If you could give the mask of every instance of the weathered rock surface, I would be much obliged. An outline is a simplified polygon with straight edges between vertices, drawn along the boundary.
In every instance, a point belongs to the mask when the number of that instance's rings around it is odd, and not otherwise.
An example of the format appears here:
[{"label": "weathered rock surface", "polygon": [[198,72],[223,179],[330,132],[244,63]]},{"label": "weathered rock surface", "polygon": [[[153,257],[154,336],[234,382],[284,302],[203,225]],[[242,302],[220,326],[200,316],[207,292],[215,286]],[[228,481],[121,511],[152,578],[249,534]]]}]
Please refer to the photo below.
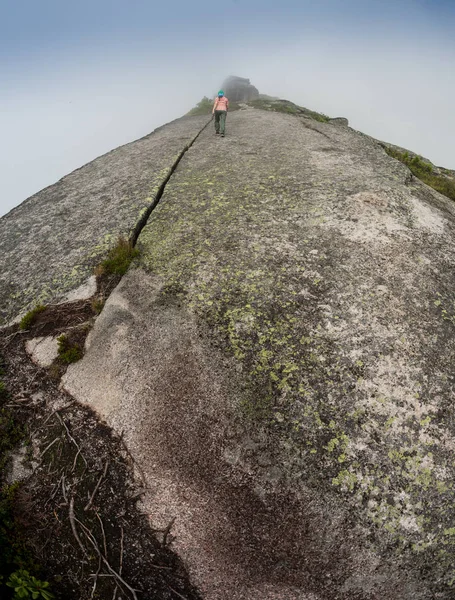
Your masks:
[{"label": "weathered rock surface", "polygon": [[347,118],[343,117],[334,117],[329,120],[330,123],[332,124],[344,126],[349,126],[349,122]]},{"label": "weathered rock surface", "polygon": [[207,121],[207,117],[185,117],[157,130],[140,140],[117,149],[95,160],[30,198],[0,219],[0,320],[6,321],[34,305],[56,300],[80,286],[90,275],[94,265],[104,257],[109,247],[113,245],[120,234],[129,236],[152,204],[160,186],[169,174],[179,154],[195,137]]},{"label": "weathered rock surface", "polygon": [[110,298],[88,339],[85,359],[70,368],[62,383],[73,396],[91,405],[124,436],[151,486],[143,505],[158,526],[175,517],[174,543],[207,599],[386,599],[452,599],[455,557],[454,375],[454,309],[455,209],[452,202],[410,177],[407,168],[387,155],[376,142],[347,128],[278,113],[247,109],[228,116],[228,138],[220,140],[207,128],[181,161],[138,241],[142,255]]},{"label": "weathered rock surface", "polygon": [[58,342],[56,337],[50,336],[46,337],[40,337],[31,339],[26,342],[26,350],[34,362],[43,367],[49,367],[58,356]]},{"label": "weathered rock surface", "polygon": [[244,102],[255,99],[259,96],[259,92],[256,87],[251,84],[249,79],[235,76],[229,76],[223,83],[222,87],[229,100],[235,102]]}]

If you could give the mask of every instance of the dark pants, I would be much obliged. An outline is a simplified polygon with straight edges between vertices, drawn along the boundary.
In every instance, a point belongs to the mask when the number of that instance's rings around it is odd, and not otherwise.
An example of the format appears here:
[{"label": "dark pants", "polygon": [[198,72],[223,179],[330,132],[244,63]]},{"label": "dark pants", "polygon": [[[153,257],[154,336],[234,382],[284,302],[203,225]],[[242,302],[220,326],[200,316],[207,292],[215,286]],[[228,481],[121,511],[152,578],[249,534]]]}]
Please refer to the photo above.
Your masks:
[{"label": "dark pants", "polygon": [[225,134],[225,126],[227,111],[221,110],[215,110],[215,129],[217,133]]}]

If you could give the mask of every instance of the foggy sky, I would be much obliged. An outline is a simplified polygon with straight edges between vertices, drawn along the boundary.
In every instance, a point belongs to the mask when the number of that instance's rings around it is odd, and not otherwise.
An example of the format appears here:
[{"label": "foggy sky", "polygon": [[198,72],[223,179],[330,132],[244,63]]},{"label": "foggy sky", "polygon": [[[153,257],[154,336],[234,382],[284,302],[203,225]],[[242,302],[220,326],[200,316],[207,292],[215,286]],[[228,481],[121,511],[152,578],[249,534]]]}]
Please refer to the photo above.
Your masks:
[{"label": "foggy sky", "polygon": [[225,0],[218,9],[212,0],[175,1],[171,3],[141,0],[82,0],[71,5],[57,0],[0,0],[0,133],[0,216],[34,193],[101,154],[144,135],[160,125],[184,114],[204,96],[213,94],[227,75],[234,74],[250,78],[261,92],[281,97],[331,116],[347,116],[352,127],[386,141],[414,150],[441,166],[455,169],[455,3],[448,0],[320,0],[317,4],[306,0]]}]

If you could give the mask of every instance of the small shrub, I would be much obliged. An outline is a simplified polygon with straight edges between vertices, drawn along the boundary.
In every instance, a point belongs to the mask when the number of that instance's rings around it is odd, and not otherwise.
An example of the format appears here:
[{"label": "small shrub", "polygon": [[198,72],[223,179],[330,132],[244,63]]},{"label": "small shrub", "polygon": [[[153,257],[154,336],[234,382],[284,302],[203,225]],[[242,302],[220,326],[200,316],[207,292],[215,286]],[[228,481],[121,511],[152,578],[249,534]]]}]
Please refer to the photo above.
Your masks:
[{"label": "small shrub", "polygon": [[83,354],[81,347],[77,344],[73,344],[70,340],[67,335],[63,334],[57,338],[58,346],[58,354],[61,361],[66,364],[70,364],[76,362],[82,358]]},{"label": "small shrub", "polygon": [[122,276],[125,274],[134,258],[139,255],[139,251],[133,247],[132,243],[123,237],[119,237],[117,244],[110,250],[108,256],[95,271],[98,274],[109,274]]},{"label": "small shrub", "polygon": [[45,310],[46,306],[42,305],[38,305],[24,315],[19,324],[20,330],[27,330],[33,325],[36,320],[37,316]]},{"label": "small shrub", "polygon": [[213,101],[210,99],[204,96],[200,102],[186,114],[189,116],[207,115],[211,114],[213,105]]},{"label": "small shrub", "polygon": [[[3,407],[0,411],[0,597],[3,598],[6,593],[5,583],[10,575],[19,568],[33,568],[33,562],[27,544],[27,538],[17,518],[20,488],[20,483],[16,482],[10,485],[5,484],[6,469],[11,451],[15,449],[24,438],[24,428],[14,417],[12,411]],[[16,594],[13,598],[19,598]],[[10,593],[6,597],[11,597]]]},{"label": "small shrub", "polygon": [[34,600],[38,599],[51,600],[55,597],[47,588],[49,587],[49,582],[44,582],[31,575],[27,570],[21,569],[11,574],[11,575],[6,585],[14,590],[15,594],[13,600],[24,598],[30,598]]},{"label": "small shrub", "polygon": [[2,381],[0,381],[0,399],[7,397],[7,391],[5,383]]},{"label": "small shrub", "polygon": [[309,110],[307,113],[308,117],[309,116],[313,119],[319,122],[326,123],[330,121],[330,117],[324,114]]},{"label": "small shrub", "polygon": [[331,119],[326,115],[313,111],[297,105],[287,100],[273,98],[266,96],[260,96],[259,98],[249,101],[247,104],[252,107],[259,109],[276,112],[279,112],[287,114],[300,115],[308,117],[320,122],[327,122]]},{"label": "small shrub", "polygon": [[99,296],[97,296],[92,300],[91,305],[92,309],[95,314],[100,314],[104,306],[105,302],[104,298]]}]

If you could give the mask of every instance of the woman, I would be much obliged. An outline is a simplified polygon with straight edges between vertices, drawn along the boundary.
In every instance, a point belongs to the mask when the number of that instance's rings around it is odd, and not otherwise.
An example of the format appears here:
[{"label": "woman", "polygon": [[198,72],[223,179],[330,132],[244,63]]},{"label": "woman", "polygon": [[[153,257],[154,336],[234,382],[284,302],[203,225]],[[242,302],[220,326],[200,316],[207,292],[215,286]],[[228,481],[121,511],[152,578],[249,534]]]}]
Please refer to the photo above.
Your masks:
[{"label": "woman", "polygon": [[221,133],[221,137],[225,137],[225,127],[226,117],[229,106],[229,101],[225,96],[223,90],[220,90],[216,98],[215,99],[212,111],[212,115],[215,114],[215,130],[217,135]]}]

